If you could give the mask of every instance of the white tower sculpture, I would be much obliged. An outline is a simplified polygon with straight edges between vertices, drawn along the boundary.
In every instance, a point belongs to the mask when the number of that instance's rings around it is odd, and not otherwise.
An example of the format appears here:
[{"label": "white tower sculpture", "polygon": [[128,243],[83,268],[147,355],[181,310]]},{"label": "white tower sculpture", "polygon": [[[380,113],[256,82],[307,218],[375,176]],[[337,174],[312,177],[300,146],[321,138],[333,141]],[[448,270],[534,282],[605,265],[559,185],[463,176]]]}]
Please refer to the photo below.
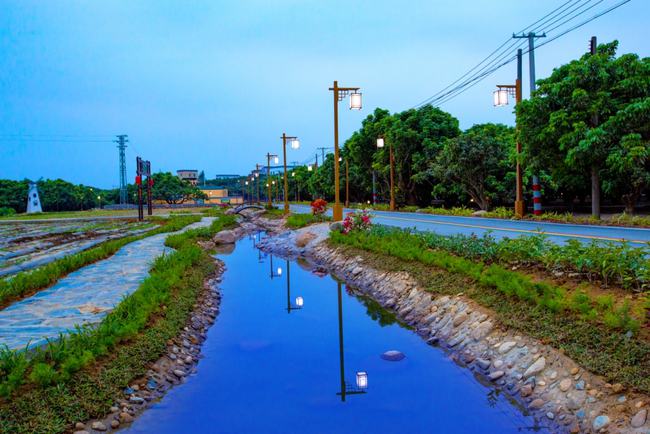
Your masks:
[{"label": "white tower sculpture", "polygon": [[27,203],[27,213],[38,213],[42,212],[41,202],[39,197],[36,183],[30,181]]}]

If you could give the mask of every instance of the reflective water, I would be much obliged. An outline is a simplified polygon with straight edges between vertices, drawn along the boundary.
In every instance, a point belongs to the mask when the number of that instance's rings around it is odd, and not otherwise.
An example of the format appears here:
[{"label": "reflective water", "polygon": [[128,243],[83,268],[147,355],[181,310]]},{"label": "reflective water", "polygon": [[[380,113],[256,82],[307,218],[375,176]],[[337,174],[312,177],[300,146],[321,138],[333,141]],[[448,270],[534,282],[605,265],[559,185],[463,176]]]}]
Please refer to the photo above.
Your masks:
[{"label": "reflective water", "polygon": [[[371,301],[348,294],[347,288],[328,276],[320,277],[301,264],[267,256],[254,249],[253,240],[245,239],[228,255],[222,255],[227,267],[222,286],[223,296],[221,314],[209,332],[197,373],[140,416],[128,431],[134,433],[173,433],[186,432],[241,433],[506,433],[530,430],[534,425],[533,419],[523,415],[497,391],[478,382],[469,370],[457,366],[440,350],[427,345],[412,331],[396,323],[393,316]],[[398,362],[384,361],[379,355],[392,348],[404,352],[407,358]],[[356,387],[357,372],[367,372],[368,388]]]}]

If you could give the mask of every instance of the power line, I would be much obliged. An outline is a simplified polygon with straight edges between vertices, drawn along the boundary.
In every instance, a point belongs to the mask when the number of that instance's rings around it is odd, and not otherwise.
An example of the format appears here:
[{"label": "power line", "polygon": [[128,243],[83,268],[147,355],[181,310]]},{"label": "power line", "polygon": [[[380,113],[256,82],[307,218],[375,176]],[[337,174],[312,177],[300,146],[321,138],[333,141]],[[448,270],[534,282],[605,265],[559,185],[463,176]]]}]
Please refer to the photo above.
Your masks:
[{"label": "power line", "polygon": [[[427,103],[439,105],[444,104],[474,86],[500,68],[510,63],[516,59],[516,55],[513,56],[489,69],[483,68],[472,76],[449,91],[441,95],[439,93],[427,99]],[[541,47],[565,35],[610,12],[631,1],[632,0],[624,0],[594,15],[588,19],[572,27],[567,29],[538,45],[537,48]],[[566,20],[561,24],[563,25],[597,5],[604,0],[599,0],[598,2],[586,9]],[[571,13],[576,11],[575,7],[569,12],[565,13],[560,19],[566,18]],[[556,29],[562,25],[558,25],[551,29],[551,31]],[[585,6],[589,3],[583,3],[581,7]],[[568,2],[559,8],[557,10],[568,4]],[[525,50],[525,54],[531,50]],[[493,60],[490,64],[495,64]],[[502,55],[500,59],[505,58]]]}]

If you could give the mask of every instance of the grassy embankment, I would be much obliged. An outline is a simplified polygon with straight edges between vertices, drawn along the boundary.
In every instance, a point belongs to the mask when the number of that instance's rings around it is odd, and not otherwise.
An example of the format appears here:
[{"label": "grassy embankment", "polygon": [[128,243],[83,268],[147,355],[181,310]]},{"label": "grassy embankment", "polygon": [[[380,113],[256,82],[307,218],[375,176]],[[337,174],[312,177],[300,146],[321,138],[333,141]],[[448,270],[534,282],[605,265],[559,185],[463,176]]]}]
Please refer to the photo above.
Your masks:
[{"label": "grassy embankment", "polygon": [[81,328],[76,332],[31,353],[4,351],[0,353],[0,393],[4,396],[0,401],[0,432],[25,433],[39,432],[56,433],[69,431],[75,422],[104,415],[118,398],[123,397],[122,390],[134,379],[144,375],[149,365],[160,357],[166,349],[167,341],[177,335],[184,326],[203,287],[203,282],[215,269],[214,261],[209,254],[196,245],[197,240],[207,238],[222,229],[236,224],[234,217],[223,215],[208,228],[192,230],[168,237],[166,244],[176,250],[170,254],[159,257],[154,263],[149,276],[138,289],[126,298],[94,328]]},{"label": "grassy embankment", "polygon": [[[107,217],[124,218],[130,218],[137,219],[137,209],[120,210],[98,209],[91,209],[93,210],[77,211],[46,212],[30,214],[23,213],[3,216],[0,216],[0,220],[28,220],[79,218],[103,218]],[[194,208],[153,208],[154,216],[159,215],[166,215],[199,213],[212,208],[208,207],[198,207]]]},{"label": "grassy embankment", "polygon": [[[432,234],[422,234],[401,230],[376,227],[369,232],[332,233],[330,244],[347,249],[349,254],[361,254],[376,268],[389,271],[408,271],[422,287],[438,295],[455,295],[461,292],[480,304],[493,310],[496,317],[504,326],[527,334],[563,351],[581,365],[613,382],[619,382],[642,392],[650,393],[650,340],[647,333],[645,310],[650,307],[647,290],[648,274],[647,249],[640,250],[609,243],[596,243],[582,247],[577,244],[564,247],[553,246],[540,237],[498,241],[492,239],[459,236],[450,238]],[[581,276],[588,275],[595,281],[574,285],[560,285],[553,278],[561,269],[563,273],[573,270]],[[608,261],[617,264],[611,268]]]},{"label": "grassy embankment", "polygon": [[197,216],[174,216],[164,220],[156,217],[155,221],[161,223],[160,227],[143,234],[131,236],[104,242],[90,249],[71,255],[62,258],[33,270],[22,272],[0,281],[0,308],[12,302],[30,295],[51,285],[64,276],[82,267],[106,258],[112,255],[125,245],[157,234],[177,231],[190,224],[200,221],[201,217]]},{"label": "grassy embankment", "polygon": [[323,215],[316,216],[310,213],[291,213],[286,222],[286,226],[291,229],[297,229],[313,224],[320,223],[326,221],[331,221],[331,217]]}]

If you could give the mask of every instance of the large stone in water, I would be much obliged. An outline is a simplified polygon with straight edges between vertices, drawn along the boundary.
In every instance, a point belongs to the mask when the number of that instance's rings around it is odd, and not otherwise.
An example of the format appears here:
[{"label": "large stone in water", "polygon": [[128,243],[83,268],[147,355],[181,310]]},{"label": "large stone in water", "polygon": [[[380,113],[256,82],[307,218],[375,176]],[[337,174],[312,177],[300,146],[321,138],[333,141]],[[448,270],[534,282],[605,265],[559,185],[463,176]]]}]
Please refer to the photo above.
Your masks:
[{"label": "large stone in water", "polygon": [[524,376],[527,377],[534,375],[542,371],[545,367],[545,362],[546,362],[544,357],[540,357],[540,358],[536,360],[533,364],[532,363],[526,371],[525,370]]},{"label": "large stone in water", "polygon": [[231,244],[236,242],[236,236],[233,230],[223,230],[218,233],[214,236],[213,241],[217,244]]},{"label": "large stone in water", "polygon": [[299,234],[296,238],[295,243],[297,247],[304,247],[310,242],[314,239],[316,238],[316,234],[315,234],[311,232],[304,232]]},{"label": "large stone in water", "polygon": [[405,356],[402,352],[395,350],[389,350],[382,354],[381,358],[388,361],[399,361],[404,360]]}]

